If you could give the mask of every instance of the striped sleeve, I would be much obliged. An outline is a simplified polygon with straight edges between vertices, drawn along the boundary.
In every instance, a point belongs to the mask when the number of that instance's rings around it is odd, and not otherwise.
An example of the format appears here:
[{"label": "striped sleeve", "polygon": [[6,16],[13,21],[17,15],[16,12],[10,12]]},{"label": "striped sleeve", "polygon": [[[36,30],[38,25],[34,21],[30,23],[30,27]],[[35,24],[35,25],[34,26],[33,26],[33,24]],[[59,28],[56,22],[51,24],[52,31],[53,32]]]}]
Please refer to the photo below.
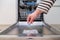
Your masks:
[{"label": "striped sleeve", "polygon": [[51,7],[52,7],[56,0],[44,0],[40,3],[39,4],[37,7],[37,9],[38,9],[46,13],[48,12]]}]

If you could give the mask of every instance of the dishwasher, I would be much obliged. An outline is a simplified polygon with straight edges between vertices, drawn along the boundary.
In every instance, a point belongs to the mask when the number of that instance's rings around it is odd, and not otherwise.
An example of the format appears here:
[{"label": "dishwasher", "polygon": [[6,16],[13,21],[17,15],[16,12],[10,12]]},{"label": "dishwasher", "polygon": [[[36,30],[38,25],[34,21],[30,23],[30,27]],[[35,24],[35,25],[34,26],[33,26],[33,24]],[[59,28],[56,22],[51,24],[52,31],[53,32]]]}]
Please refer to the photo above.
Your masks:
[{"label": "dishwasher", "polygon": [[[56,30],[54,28],[50,28],[52,27],[44,21],[44,14],[46,13],[43,13],[36,18],[32,24],[27,23],[27,19],[26,21],[28,15],[34,12],[38,4],[35,3],[38,1],[34,0],[30,0],[26,1],[28,0],[21,1],[23,0],[18,0],[18,16],[17,14],[18,18],[17,16],[17,22],[16,23],[12,25],[8,28],[0,33],[0,35],[4,34],[5,35],[9,33],[12,29],[17,28],[18,30],[18,34],[16,34],[20,37],[21,36],[39,36],[43,37],[44,35],[43,30],[44,32],[44,26],[46,28],[54,34],[58,34],[52,30]],[[19,2],[24,2],[22,4]],[[24,3],[26,5],[21,5]]]}]

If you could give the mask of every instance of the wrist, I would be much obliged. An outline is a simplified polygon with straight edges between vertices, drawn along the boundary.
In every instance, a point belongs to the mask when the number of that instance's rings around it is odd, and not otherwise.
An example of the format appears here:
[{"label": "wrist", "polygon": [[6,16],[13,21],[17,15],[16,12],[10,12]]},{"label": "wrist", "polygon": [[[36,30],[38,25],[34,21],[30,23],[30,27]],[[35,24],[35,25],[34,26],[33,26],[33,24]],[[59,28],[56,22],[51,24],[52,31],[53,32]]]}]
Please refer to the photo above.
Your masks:
[{"label": "wrist", "polygon": [[34,11],[34,14],[39,15],[43,12],[42,11],[37,9]]}]

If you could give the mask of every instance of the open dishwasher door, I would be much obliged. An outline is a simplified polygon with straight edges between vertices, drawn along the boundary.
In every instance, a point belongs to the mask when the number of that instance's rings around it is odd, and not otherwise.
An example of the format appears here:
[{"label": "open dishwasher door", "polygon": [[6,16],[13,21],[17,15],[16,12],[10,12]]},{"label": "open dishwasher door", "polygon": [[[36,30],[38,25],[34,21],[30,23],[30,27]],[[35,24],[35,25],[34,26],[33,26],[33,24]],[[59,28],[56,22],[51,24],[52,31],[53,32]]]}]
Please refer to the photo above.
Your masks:
[{"label": "open dishwasher door", "polygon": [[[36,7],[36,3],[35,5],[36,1],[30,2],[32,1],[28,2],[30,1],[22,1],[27,5],[23,6],[20,6],[20,0],[17,1],[18,5],[18,11],[17,15],[18,13],[17,17],[18,15],[17,19],[18,19],[16,23],[13,25],[12,25],[5,29],[1,32],[0,33],[2,35],[14,35],[15,32],[19,31],[18,32],[16,35],[20,36],[18,37],[23,36],[44,36],[44,34],[46,33],[47,34],[52,33],[51,34],[51,35],[58,34],[58,31],[56,32],[55,28],[51,27],[51,26],[44,22],[44,15],[43,14],[45,13],[43,13],[36,18],[32,24],[29,24],[26,22],[27,16],[33,12],[34,12],[34,11]],[[14,30],[14,28],[17,28],[17,31]],[[44,32],[44,31],[45,30],[45,33],[42,32]],[[13,33],[11,32],[12,30],[13,32]],[[32,4],[33,2],[33,6]],[[16,6],[17,6],[17,5],[16,4]],[[35,6],[35,7],[34,8],[34,6]],[[50,33],[48,33],[48,32],[49,32]],[[60,32],[59,31],[59,33],[60,33]],[[44,29],[44,28],[45,28],[45,29]]]}]

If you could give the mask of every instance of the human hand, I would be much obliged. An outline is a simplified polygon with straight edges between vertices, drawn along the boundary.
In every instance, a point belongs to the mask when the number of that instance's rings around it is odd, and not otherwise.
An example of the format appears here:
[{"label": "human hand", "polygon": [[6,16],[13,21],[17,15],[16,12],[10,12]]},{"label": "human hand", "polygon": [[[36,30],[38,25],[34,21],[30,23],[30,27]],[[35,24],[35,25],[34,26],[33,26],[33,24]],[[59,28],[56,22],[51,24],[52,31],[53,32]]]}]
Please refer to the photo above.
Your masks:
[{"label": "human hand", "polygon": [[30,23],[34,23],[32,22],[36,19],[38,15],[35,13],[31,13],[33,14],[29,14],[27,18],[27,23],[32,24]]}]

